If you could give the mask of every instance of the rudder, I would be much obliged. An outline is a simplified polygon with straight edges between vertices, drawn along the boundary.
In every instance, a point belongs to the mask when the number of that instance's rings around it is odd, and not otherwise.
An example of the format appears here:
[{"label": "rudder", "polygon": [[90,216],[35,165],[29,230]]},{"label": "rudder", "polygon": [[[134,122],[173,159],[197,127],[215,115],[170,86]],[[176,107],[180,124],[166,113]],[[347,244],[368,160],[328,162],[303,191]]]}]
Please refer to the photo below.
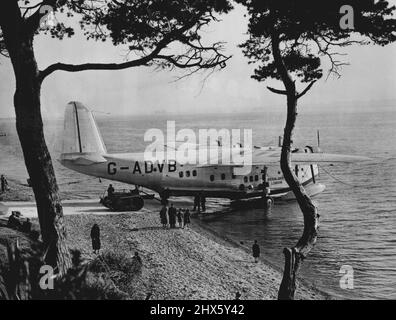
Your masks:
[{"label": "rudder", "polygon": [[81,103],[73,101],[67,104],[65,112],[62,152],[63,155],[72,154],[88,154],[93,153],[102,155],[107,153],[107,151],[101,135],[98,128],[95,120],[91,111]]}]

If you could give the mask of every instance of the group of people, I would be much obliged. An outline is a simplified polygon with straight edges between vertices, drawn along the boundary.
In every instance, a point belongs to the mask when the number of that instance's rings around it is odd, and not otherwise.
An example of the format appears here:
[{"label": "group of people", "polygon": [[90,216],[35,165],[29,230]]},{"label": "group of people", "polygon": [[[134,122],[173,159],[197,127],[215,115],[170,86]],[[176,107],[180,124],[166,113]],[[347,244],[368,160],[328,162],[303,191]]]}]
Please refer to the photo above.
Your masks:
[{"label": "group of people", "polygon": [[206,197],[201,193],[194,197],[194,204],[193,211],[198,211],[199,214],[201,211],[204,212],[206,211]]},{"label": "group of people", "polygon": [[190,220],[190,213],[189,209],[176,209],[172,203],[168,210],[167,205],[163,205],[160,212],[160,217],[161,223],[164,228],[170,227],[171,228],[176,228],[176,224],[178,224],[179,228],[183,228],[189,225],[191,221]]}]

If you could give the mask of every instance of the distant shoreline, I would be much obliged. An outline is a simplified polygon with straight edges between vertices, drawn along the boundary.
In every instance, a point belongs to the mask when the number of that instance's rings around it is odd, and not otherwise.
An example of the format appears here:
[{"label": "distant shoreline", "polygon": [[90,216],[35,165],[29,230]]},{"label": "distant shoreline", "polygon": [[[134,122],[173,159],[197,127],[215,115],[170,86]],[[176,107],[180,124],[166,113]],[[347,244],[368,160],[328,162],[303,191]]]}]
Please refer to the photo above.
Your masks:
[{"label": "distant shoreline", "polygon": [[[143,119],[152,118],[154,114],[159,119],[170,117],[177,117],[179,118],[195,116],[217,116],[222,117],[226,116],[275,114],[284,114],[286,111],[284,104],[272,105],[271,110],[259,107],[246,111],[243,108],[225,112],[219,111],[211,111],[190,113],[186,112],[184,113],[179,111],[171,112],[164,110],[154,110],[148,113],[136,114],[132,113],[128,114],[113,114],[103,115],[99,114],[95,117],[99,120],[104,119],[130,118]],[[396,100],[391,101],[350,101],[335,103],[329,103],[326,109],[317,109],[317,106],[313,104],[304,105],[304,111],[306,114],[317,115],[325,115],[373,113],[395,113]],[[49,121],[63,121],[63,114],[59,114],[61,115],[50,118],[43,118],[44,122]],[[11,117],[0,117],[0,121],[16,121],[15,115]],[[373,109],[372,105],[380,106]],[[361,107],[363,103],[364,108]]]}]

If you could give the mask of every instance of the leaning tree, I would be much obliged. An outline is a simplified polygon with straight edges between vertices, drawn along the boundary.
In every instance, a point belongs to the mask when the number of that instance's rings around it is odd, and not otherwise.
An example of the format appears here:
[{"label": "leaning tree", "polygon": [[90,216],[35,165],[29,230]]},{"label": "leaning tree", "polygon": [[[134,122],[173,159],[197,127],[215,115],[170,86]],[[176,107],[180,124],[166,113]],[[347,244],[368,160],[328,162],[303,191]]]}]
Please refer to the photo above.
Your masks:
[{"label": "leaning tree", "polygon": [[[396,24],[392,16],[395,8],[386,1],[360,0],[328,0],[324,1],[310,0],[236,0],[246,6],[249,16],[248,40],[241,46],[246,57],[257,66],[252,77],[259,81],[274,79],[282,81],[284,88],[267,87],[271,92],[285,96],[287,100],[287,116],[280,162],[283,175],[294,194],[304,217],[304,227],[303,234],[294,247],[284,249],[285,261],[284,273],[278,296],[279,299],[294,299],[297,272],[301,263],[307,256],[317,241],[319,218],[318,210],[291,169],[291,150],[293,142],[293,135],[297,114],[297,103],[323,75],[322,63],[324,58],[328,59],[330,67],[328,73],[340,76],[340,68],[346,64],[345,55],[339,49],[352,45],[367,45],[371,44],[384,46],[396,40]],[[306,83],[301,91],[296,88]]]},{"label": "leaning tree", "polygon": [[[70,264],[70,256],[64,240],[66,236],[63,220],[63,213],[56,180],[51,158],[44,138],[42,118],[40,108],[40,94],[42,83],[48,76],[57,71],[76,72],[87,70],[118,70],[140,66],[155,66],[165,68],[185,68],[192,72],[202,69],[214,69],[224,66],[229,57],[222,54],[222,42],[206,45],[201,37],[201,30],[212,21],[216,21],[219,14],[227,13],[232,8],[228,0],[104,0],[23,0],[3,0],[0,12],[0,54],[10,58],[13,67],[16,84],[14,103],[16,118],[16,126],[24,157],[36,201],[43,242],[47,247],[46,263],[58,267],[60,273],[64,273]],[[117,63],[88,62],[81,64],[70,64],[59,62],[40,69],[37,64],[34,49],[34,38],[41,33],[48,33],[55,38],[72,37],[76,24],[79,24],[86,38],[98,41],[111,40],[114,45],[125,45],[129,51],[129,60]],[[56,13],[56,23],[51,28],[47,22],[52,12]]]}]

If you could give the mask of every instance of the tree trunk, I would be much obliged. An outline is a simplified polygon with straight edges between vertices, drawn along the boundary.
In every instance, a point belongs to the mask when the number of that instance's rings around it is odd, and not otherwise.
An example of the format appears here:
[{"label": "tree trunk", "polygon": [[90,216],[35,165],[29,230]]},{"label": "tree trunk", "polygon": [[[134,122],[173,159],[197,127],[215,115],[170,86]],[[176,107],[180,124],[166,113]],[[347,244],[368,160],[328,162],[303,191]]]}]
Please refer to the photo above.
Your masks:
[{"label": "tree trunk", "polygon": [[318,210],[308,195],[291,168],[291,149],[293,142],[293,133],[297,116],[297,106],[298,96],[295,84],[287,70],[280,52],[278,35],[272,34],[272,46],[274,59],[279,73],[286,89],[287,97],[287,119],[285,128],[281,156],[281,168],[286,181],[293,192],[296,198],[304,218],[304,228],[303,233],[296,245],[292,248],[284,248],[285,263],[284,272],[278,295],[279,300],[294,300],[296,285],[296,276],[300,265],[303,260],[308,254],[316,243],[319,221]]},{"label": "tree trunk", "polygon": [[62,275],[71,265],[70,254],[66,244],[66,233],[63,220],[63,211],[59,196],[57,184],[51,158],[45,141],[40,106],[41,81],[33,49],[33,32],[26,31],[17,9],[9,2],[2,8],[3,12],[0,17],[1,26],[5,42],[14,70],[16,82],[16,89],[14,97],[14,104],[16,115],[16,126],[22,149],[26,166],[31,182],[36,201],[42,239],[47,248],[47,253],[45,259],[46,263],[54,267],[58,266],[58,270]]}]

